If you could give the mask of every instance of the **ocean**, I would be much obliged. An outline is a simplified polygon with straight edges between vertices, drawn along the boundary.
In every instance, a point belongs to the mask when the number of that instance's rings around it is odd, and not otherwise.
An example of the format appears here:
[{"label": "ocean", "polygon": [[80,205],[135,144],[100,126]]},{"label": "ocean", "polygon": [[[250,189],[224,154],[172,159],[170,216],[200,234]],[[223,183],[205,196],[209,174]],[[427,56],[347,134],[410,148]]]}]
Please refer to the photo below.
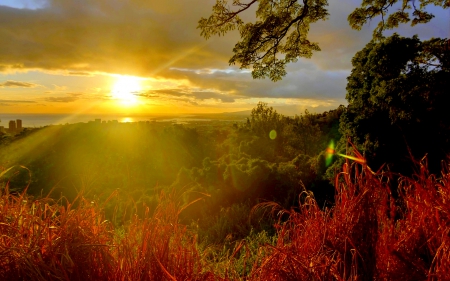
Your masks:
[{"label": "ocean", "polygon": [[150,121],[157,118],[153,116],[112,115],[105,115],[67,114],[4,114],[0,113],[0,126],[7,128],[10,120],[15,120],[19,119],[22,120],[22,127],[41,127],[50,125],[69,124],[82,122],[85,123],[99,119],[106,121],[111,120],[116,120],[120,122],[127,122]]}]

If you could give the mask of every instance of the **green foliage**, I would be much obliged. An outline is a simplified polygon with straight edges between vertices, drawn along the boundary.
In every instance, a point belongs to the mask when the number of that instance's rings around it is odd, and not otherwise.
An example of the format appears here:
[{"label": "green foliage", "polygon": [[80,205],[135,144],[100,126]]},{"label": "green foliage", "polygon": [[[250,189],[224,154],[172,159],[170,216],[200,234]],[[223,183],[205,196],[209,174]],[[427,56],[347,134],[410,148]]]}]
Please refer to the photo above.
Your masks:
[{"label": "green foliage", "polygon": [[248,123],[251,131],[257,135],[268,138],[271,130],[280,131],[283,124],[281,119],[281,115],[276,112],[273,108],[268,106],[267,103],[259,102],[256,107],[252,109],[250,119]]},{"label": "green foliage", "polygon": [[[381,39],[384,29],[392,29],[397,27],[401,24],[411,22],[411,26],[412,26],[429,22],[434,16],[434,15],[425,10],[428,5],[438,6],[445,9],[450,7],[449,1],[443,0],[419,0],[420,5],[417,5],[416,1],[412,0],[401,0],[403,1],[395,0],[388,1],[380,0],[364,0],[360,7],[355,9],[348,17],[348,20],[351,27],[360,31],[363,25],[375,18],[382,16],[381,20],[373,31],[374,38]],[[388,14],[388,11],[400,1],[402,7],[395,12]]]},{"label": "green foliage", "polygon": [[31,171],[27,167],[20,165],[16,166],[13,166],[3,170],[2,172],[0,169],[0,194],[6,188],[12,192],[20,192],[22,188],[27,188],[31,181]]},{"label": "green foliage", "polygon": [[[353,142],[359,144],[360,149],[365,152],[372,168],[377,169],[385,162],[394,166],[396,171],[405,171],[405,163],[411,163],[408,159],[410,155],[419,160],[428,152],[433,162],[438,163],[449,152],[450,136],[450,120],[448,116],[448,90],[450,86],[450,51],[447,46],[447,39],[433,39],[422,42],[416,37],[404,38],[395,34],[381,43],[371,42],[362,50],[356,54],[352,61],[353,67],[351,74],[348,78],[347,97],[349,104],[347,111],[341,116],[341,131],[344,136],[351,137]],[[439,167],[434,166],[431,171],[435,172]]]},{"label": "green foliage", "polygon": [[[251,115],[244,127],[247,131],[243,131],[239,132],[240,136],[239,152],[255,157],[278,163],[292,160],[296,155],[303,154],[313,156],[318,154],[325,146],[327,141],[321,128],[322,126],[327,131],[331,130],[331,122],[337,122],[340,116],[334,117],[330,117],[329,121],[318,114],[312,114],[305,110],[304,114],[298,115],[292,118],[281,115],[265,103],[259,102],[256,107],[252,110]],[[276,137],[272,139],[270,136],[271,131],[276,131]]]},{"label": "green foliage", "polygon": [[200,249],[205,253],[204,258],[208,264],[212,265],[212,271],[225,280],[247,280],[248,276],[250,276],[253,269],[262,265],[265,260],[272,252],[270,248],[276,245],[277,235],[272,235],[264,231],[256,232],[258,231],[251,230],[251,232],[243,239],[231,242],[227,241],[225,245],[221,246],[217,245],[204,247],[204,243],[200,245]]},{"label": "green foliage", "polygon": [[[188,206],[181,214],[181,221],[187,225],[197,225],[200,242],[221,243],[228,237],[230,250],[234,240],[245,238],[252,230],[273,232],[273,221],[259,214],[249,221],[249,213],[253,205],[268,200],[274,201],[287,208],[298,205],[300,193],[307,189],[314,189],[319,202],[332,201],[322,194],[328,189],[322,187],[323,157],[319,155],[326,147],[329,138],[337,136],[333,132],[340,116],[340,111],[332,111],[321,114],[304,113],[294,117],[283,116],[265,103],[258,103],[246,122],[233,124],[224,122],[220,125],[209,126],[189,124],[185,126],[155,123],[123,124],[75,124],[31,130],[25,135],[9,137],[3,144],[0,153],[0,163],[6,167],[21,164],[29,168],[31,176],[24,170],[16,175],[9,175],[0,184],[21,190],[31,179],[29,191],[35,196],[46,194],[52,189],[52,197],[64,196],[70,199],[81,194],[94,202],[107,201],[104,206],[105,216],[116,227],[125,227],[135,215],[140,218],[157,210],[159,193],[177,190],[177,200],[186,205],[202,197],[200,202]],[[270,137],[270,131],[276,131],[276,137]],[[116,195],[106,200],[111,193]]]},{"label": "green foliage", "polygon": [[[211,17],[200,19],[198,27],[201,31],[201,35],[208,39],[211,35],[223,35],[230,30],[239,29],[241,40],[233,48],[234,56],[229,60],[230,64],[239,63],[241,68],[252,68],[252,78],[263,78],[268,77],[273,81],[279,80],[286,75],[285,67],[287,63],[294,62],[300,57],[310,58],[313,51],[319,51],[320,49],[317,43],[310,42],[307,37],[311,23],[326,19],[328,15],[326,7],[329,3],[325,0],[307,0],[300,2],[296,0],[284,0],[278,1],[256,0],[246,3],[239,1],[233,1],[231,9],[227,0],[216,0]],[[239,15],[255,4],[258,3],[255,22],[244,23]]]},{"label": "green foliage", "polygon": [[251,216],[252,205],[248,200],[247,202],[239,203],[226,207],[220,208],[220,211],[212,215],[206,216],[201,220],[197,220],[192,223],[191,226],[196,229],[199,236],[199,241],[206,245],[219,245],[225,242],[229,246],[236,241],[243,239],[253,232],[259,232],[272,227],[274,220],[267,216],[264,216],[263,212],[261,211]]},{"label": "green foliage", "polygon": [[[207,39],[213,35],[223,35],[229,31],[238,29],[240,34],[240,40],[233,49],[234,54],[229,61],[230,64],[238,63],[241,68],[251,68],[253,78],[263,78],[268,77],[273,81],[281,80],[286,74],[286,64],[297,61],[299,57],[310,58],[313,52],[320,50],[318,43],[309,41],[308,34],[311,24],[321,20],[326,20],[328,16],[328,0],[282,0],[278,1],[264,0],[253,0],[247,3],[239,0],[233,0],[231,6],[227,0],[216,0],[209,18],[200,18],[198,26],[202,35]],[[381,19],[373,33],[374,39],[383,39],[383,30],[397,28],[399,24],[411,22],[412,26],[430,21],[435,16],[426,10],[427,5],[434,5],[446,9],[450,7],[449,1],[443,0],[420,0],[418,6],[414,0],[393,0],[389,1],[379,0],[364,0],[348,17],[349,24],[352,28],[360,30],[364,24],[381,15]],[[256,9],[254,21],[245,23],[239,16],[243,13],[251,9],[253,5]],[[402,6],[397,11],[389,13],[400,1]]]},{"label": "green foliage", "polygon": [[[81,190],[90,193],[90,196],[108,194],[117,189],[128,191],[146,188],[150,189],[159,184],[164,185],[170,185],[173,181],[181,167],[187,167],[200,166],[203,159],[210,154],[209,146],[203,144],[209,140],[201,137],[196,130],[182,126],[161,126],[157,124],[108,124],[104,125],[86,124],[81,123],[63,126],[52,126],[40,129],[34,130],[24,137],[17,137],[2,145],[0,152],[0,161],[4,166],[23,165],[30,169],[32,174],[29,192],[36,195],[41,193],[46,194],[53,188],[55,196],[59,196],[61,192],[68,197],[73,196]],[[19,183],[29,179],[21,176],[14,177],[10,187],[15,188],[24,187]]]},{"label": "green foliage", "polygon": [[241,192],[250,192],[255,189],[261,186],[263,182],[267,181],[268,177],[273,169],[273,165],[270,165],[267,161],[263,160],[255,159],[247,159],[243,158],[236,162],[230,163],[224,173],[224,180],[226,184],[231,186],[235,189]]},{"label": "green foliage", "polygon": [[295,155],[299,153],[306,155],[312,156],[317,155],[324,145],[323,138],[323,134],[317,121],[317,116],[310,114],[306,109],[305,114],[299,116],[297,115],[293,118],[288,120],[288,125],[285,127],[283,132],[285,137],[285,144],[286,155]]}]

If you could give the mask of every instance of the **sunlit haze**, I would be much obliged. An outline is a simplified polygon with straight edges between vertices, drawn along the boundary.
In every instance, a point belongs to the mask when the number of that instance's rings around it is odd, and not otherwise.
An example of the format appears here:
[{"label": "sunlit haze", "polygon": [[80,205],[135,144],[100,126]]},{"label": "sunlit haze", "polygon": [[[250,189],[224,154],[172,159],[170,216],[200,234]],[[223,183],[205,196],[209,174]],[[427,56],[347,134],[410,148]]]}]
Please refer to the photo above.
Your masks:
[{"label": "sunlit haze", "polygon": [[[240,69],[238,65],[229,65],[228,61],[233,54],[232,50],[239,37],[237,31],[205,41],[197,27],[199,19],[210,15],[213,2],[200,0],[188,1],[151,1],[145,0],[123,1],[77,0],[0,0],[0,113],[114,114],[183,114],[249,111],[260,101],[268,103],[281,113],[291,115],[302,113],[306,109],[317,113],[347,104],[345,99],[347,78],[351,70],[351,57],[371,39],[374,24],[367,24],[361,31],[351,30],[346,18],[360,2],[354,0],[330,1],[329,20],[311,24],[310,39],[319,44],[321,51],[314,54],[311,59],[301,59],[287,66],[287,75],[280,81],[275,83],[267,79],[252,80],[251,69]],[[434,37],[445,37],[449,36],[448,11],[436,9],[434,18],[430,23],[412,28],[404,24],[394,31],[406,36],[417,34],[423,39]]]}]

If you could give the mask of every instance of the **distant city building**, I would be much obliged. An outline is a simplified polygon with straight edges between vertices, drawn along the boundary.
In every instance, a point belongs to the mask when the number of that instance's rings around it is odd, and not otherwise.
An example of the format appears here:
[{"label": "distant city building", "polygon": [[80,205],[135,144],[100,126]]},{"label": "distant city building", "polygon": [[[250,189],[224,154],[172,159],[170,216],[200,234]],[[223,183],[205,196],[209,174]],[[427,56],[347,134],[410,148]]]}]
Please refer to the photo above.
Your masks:
[{"label": "distant city building", "polygon": [[101,124],[99,123],[101,123],[101,119],[95,119],[95,123]]},{"label": "distant city building", "polygon": [[16,122],[17,130],[21,130],[22,128],[22,120],[21,119],[17,119]]},{"label": "distant city building", "polygon": [[9,122],[9,131],[11,131],[11,132],[16,130],[16,121],[12,120],[10,121]]},{"label": "distant city building", "polygon": [[2,133],[6,130],[4,130],[4,126],[0,126],[0,133]]}]

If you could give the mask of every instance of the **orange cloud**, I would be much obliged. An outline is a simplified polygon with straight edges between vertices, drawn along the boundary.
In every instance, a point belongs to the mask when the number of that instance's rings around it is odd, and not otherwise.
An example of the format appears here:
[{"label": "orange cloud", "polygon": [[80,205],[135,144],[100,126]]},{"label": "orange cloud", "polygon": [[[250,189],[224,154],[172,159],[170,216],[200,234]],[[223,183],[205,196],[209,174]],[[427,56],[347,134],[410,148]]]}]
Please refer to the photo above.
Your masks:
[{"label": "orange cloud", "polygon": [[10,87],[14,88],[16,87],[27,88],[31,88],[39,86],[38,84],[31,83],[8,80],[8,81],[0,83],[0,87],[4,88],[6,87]]}]

